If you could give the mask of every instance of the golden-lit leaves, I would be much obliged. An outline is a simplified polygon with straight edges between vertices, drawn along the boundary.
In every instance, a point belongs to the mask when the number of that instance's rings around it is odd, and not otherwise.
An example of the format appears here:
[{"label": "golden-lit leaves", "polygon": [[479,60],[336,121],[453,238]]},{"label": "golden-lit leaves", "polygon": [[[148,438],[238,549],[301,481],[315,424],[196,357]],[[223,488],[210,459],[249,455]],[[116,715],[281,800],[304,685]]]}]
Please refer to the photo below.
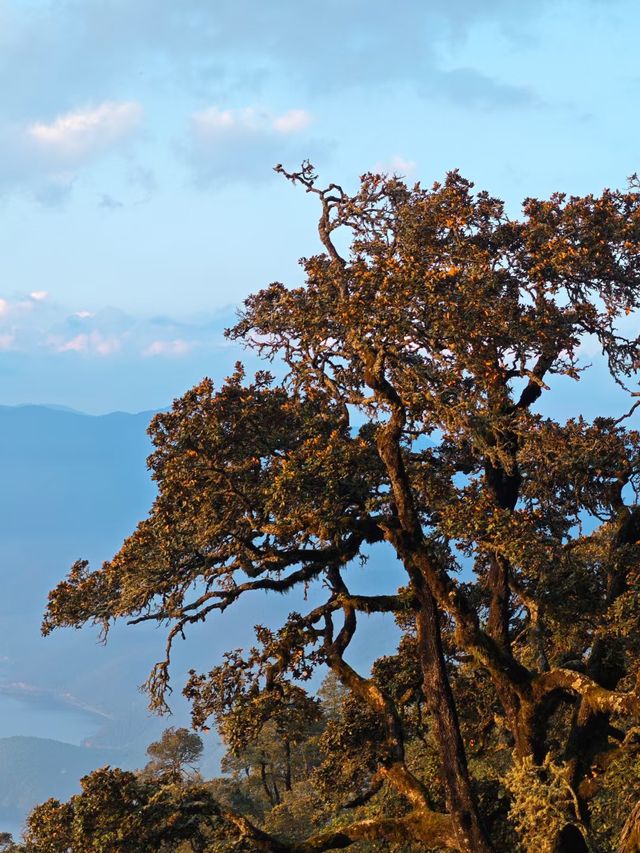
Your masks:
[{"label": "golden-lit leaves", "polygon": [[156,447],[148,462],[160,490],[149,518],[140,524],[114,559],[92,574],[83,563],[52,594],[45,629],[64,622],[80,625],[90,614],[103,620],[122,615],[141,613],[159,597],[167,619],[178,614],[194,584],[217,582],[223,590],[239,568],[252,577],[269,570],[277,572],[299,561],[286,557],[291,550],[326,544],[337,547],[367,513],[380,483],[381,469],[371,439],[350,434],[337,407],[322,394],[312,398],[292,395],[280,387],[272,387],[269,375],[259,375],[253,385],[244,385],[239,371],[217,394],[208,379],[173,404],[173,410],[155,417],[150,430]]},{"label": "golden-lit leaves", "polygon": [[34,809],[29,816],[25,833],[26,849],[46,853],[93,850],[97,853],[113,853],[137,850],[176,850],[182,841],[203,849],[221,833],[223,837],[228,831],[221,818],[219,808],[209,788],[204,785],[159,784],[146,782],[133,773],[106,766],[81,779],[82,791],[65,803],[49,800]]}]

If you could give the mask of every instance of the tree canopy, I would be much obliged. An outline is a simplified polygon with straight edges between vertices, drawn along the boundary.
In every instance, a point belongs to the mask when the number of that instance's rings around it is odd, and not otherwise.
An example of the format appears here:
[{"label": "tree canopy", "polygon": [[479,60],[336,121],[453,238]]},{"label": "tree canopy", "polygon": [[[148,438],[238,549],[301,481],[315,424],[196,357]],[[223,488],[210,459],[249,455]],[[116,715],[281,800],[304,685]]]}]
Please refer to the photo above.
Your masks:
[{"label": "tree canopy", "polygon": [[184,728],[168,727],[163,733],[160,740],[150,744],[147,749],[147,754],[150,759],[143,771],[149,778],[167,778],[174,781],[179,781],[194,775],[197,771],[197,766],[202,756],[203,748],[203,742],[199,735]]},{"label": "tree canopy", "polygon": [[[228,833],[229,826],[210,790],[202,785],[181,785],[171,781],[151,782],[131,772],[104,767],[81,779],[81,792],[65,803],[51,799],[36,807],[29,816],[24,837],[24,853],[81,853],[92,850],[102,853],[140,853],[144,851],[190,851],[231,851],[234,847],[236,838]],[[237,853],[250,853],[245,845],[236,847]]]},{"label": "tree canopy", "polygon": [[[579,407],[567,421],[540,414],[540,403],[576,380],[590,397],[598,380],[588,369],[589,351],[605,362],[611,382],[628,395],[640,362],[640,344],[631,322],[640,304],[640,195],[636,184],[597,196],[526,199],[519,220],[507,217],[503,204],[453,171],[431,189],[368,173],[354,195],[335,184],[322,187],[309,163],[296,172],[278,171],[318,200],[321,252],[302,261],[306,283],[293,289],[276,282],[248,299],[230,337],[286,369],[282,380],[265,370],[248,379],[242,366],[217,390],[207,378],[152,420],[150,468],[159,492],[151,511],[113,559],[94,571],[81,560],[51,594],[43,630],[95,622],[106,631],[113,620],[154,621],[168,626],[166,654],[146,683],[154,708],[166,702],[172,642],[191,625],[214,617],[254,591],[282,593],[315,584],[325,598],[307,612],[294,612],[280,628],[258,627],[254,648],[230,653],[208,673],[192,672],[185,688],[197,727],[213,719],[237,751],[247,747],[270,725],[283,737],[295,719],[313,722],[315,699],[302,689],[317,667],[326,665],[349,693],[354,728],[334,735],[336,756],[361,755],[363,768],[343,806],[377,802],[376,813],[315,834],[305,841],[270,840],[250,822],[242,827],[258,850],[338,850],[371,838],[404,848],[471,851],[613,849],[621,800],[611,802],[607,768],[618,766],[618,779],[631,780],[620,796],[639,798],[633,743],[639,708],[638,581],[640,433],[632,427],[636,405],[586,421]],[[377,662],[371,674],[357,672],[347,658],[362,613],[387,613],[404,631],[399,653]],[[351,579],[353,563],[367,558],[381,542],[404,570],[405,581],[395,594],[360,594]]]}]

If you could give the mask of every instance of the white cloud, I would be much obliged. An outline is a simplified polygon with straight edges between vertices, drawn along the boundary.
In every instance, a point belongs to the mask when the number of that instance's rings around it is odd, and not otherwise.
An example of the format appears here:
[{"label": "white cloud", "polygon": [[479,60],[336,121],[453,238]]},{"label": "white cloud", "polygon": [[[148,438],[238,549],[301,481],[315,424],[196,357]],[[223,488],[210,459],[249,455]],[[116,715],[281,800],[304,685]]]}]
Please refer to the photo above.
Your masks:
[{"label": "white cloud", "polygon": [[280,115],[276,115],[249,107],[238,109],[221,110],[216,105],[202,111],[194,113],[192,117],[192,124],[193,132],[205,140],[225,135],[231,135],[235,136],[256,134],[267,135],[274,132],[284,134],[294,134],[304,130],[311,124],[312,116],[308,111],[301,109],[292,109]]},{"label": "white cloud", "polygon": [[249,108],[242,110],[227,110],[223,111],[214,106],[202,111],[193,114],[192,119],[194,132],[198,134],[205,134],[214,133],[234,128],[239,125],[247,129],[255,126],[255,111]]},{"label": "white cloud", "polygon": [[108,337],[103,335],[98,331],[93,331],[88,334],[82,333],[68,339],[61,339],[57,336],[50,336],[48,340],[49,345],[56,353],[74,352],[92,354],[102,356],[108,356],[117,352],[121,346],[121,342],[119,338],[115,337]]},{"label": "white cloud", "polygon": [[72,358],[101,360],[118,359],[132,363],[155,358],[161,361],[167,359],[188,361],[194,354],[207,352],[227,344],[221,332],[233,318],[232,313],[211,317],[174,318],[162,315],[150,316],[134,316],[113,308],[69,310],[65,305],[53,300],[42,302],[18,298],[6,300],[8,317],[0,322],[0,350],[9,348],[23,353],[38,354],[51,358],[63,354],[67,366]]},{"label": "white cloud", "polygon": [[273,128],[281,133],[296,133],[307,128],[313,120],[311,113],[306,110],[290,110],[280,116],[275,116],[273,120]]},{"label": "white cloud", "polygon": [[388,162],[378,162],[374,167],[374,172],[397,175],[404,177],[412,177],[415,173],[417,166],[416,162],[405,158],[399,155],[393,155]]},{"label": "white cloud", "polygon": [[48,292],[43,290],[30,292],[27,296],[17,296],[11,300],[0,298],[0,318],[7,317],[10,315],[14,318],[32,312],[37,305],[41,305],[45,303],[49,296]]},{"label": "white cloud", "polygon": [[0,318],[27,312],[33,309],[33,301],[30,299],[17,299],[10,301],[0,297]]},{"label": "white cloud", "polygon": [[191,350],[194,345],[182,339],[176,339],[168,341],[158,340],[153,341],[143,352],[144,357],[151,357],[162,356],[177,357],[187,355]]},{"label": "white cloud", "polygon": [[119,350],[121,346],[121,341],[117,338],[104,338],[101,336],[94,337],[92,334],[91,339],[93,348],[98,355],[105,356],[113,354]]},{"label": "white cloud", "polygon": [[67,197],[80,169],[111,152],[131,138],[141,121],[142,107],[134,101],[115,102],[107,101],[98,106],[72,111],[59,115],[49,122],[37,121],[21,124],[0,124],[0,146],[4,152],[0,165],[0,190],[28,189],[44,204],[57,205]]},{"label": "white cloud", "polygon": [[76,352],[81,352],[86,351],[88,344],[88,335],[82,334],[74,337],[74,338],[61,342],[57,342],[52,338],[51,340],[54,350],[60,353],[73,351]]},{"label": "white cloud", "polygon": [[301,159],[310,155],[308,135],[304,133],[312,123],[312,115],[304,109],[292,109],[278,114],[249,107],[224,110],[215,105],[192,115],[187,158],[199,183],[226,182],[237,180],[268,180],[272,175],[272,169],[276,162],[293,159]]},{"label": "white cloud", "polygon": [[49,152],[62,163],[70,162],[74,164],[108,148],[130,135],[138,126],[142,113],[141,106],[135,102],[106,102],[97,107],[73,111],[59,116],[50,123],[36,122],[27,127],[25,133],[27,138],[44,151]]},{"label": "white cloud", "polygon": [[312,123],[312,115],[307,111],[303,109],[291,109],[285,114],[278,116],[273,119],[273,126],[275,130],[285,134],[298,132],[307,128]]}]

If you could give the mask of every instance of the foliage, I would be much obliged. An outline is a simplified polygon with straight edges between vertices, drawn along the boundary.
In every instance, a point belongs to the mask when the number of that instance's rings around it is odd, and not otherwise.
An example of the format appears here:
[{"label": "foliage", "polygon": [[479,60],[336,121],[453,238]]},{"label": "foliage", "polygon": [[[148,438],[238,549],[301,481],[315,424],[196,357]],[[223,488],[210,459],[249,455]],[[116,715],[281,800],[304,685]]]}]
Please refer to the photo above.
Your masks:
[{"label": "foliage", "polygon": [[529,757],[523,761],[515,764],[505,778],[505,783],[511,794],[511,804],[510,813],[518,832],[522,839],[522,847],[529,853],[553,853],[558,836],[567,825],[576,822],[581,823],[577,801],[568,781],[566,769],[547,760],[540,766],[535,765]]},{"label": "foliage", "polygon": [[594,788],[591,804],[592,825],[597,828],[595,840],[599,849],[608,853],[617,851],[617,841],[625,823],[640,800],[640,760],[637,743],[632,744],[628,743],[625,748],[613,751],[608,755],[601,758],[602,765],[593,769],[590,781]]},{"label": "foliage", "polygon": [[[230,337],[285,365],[286,375],[279,382],[265,370],[249,380],[241,365],[217,391],[207,378],[152,420],[150,432],[155,448],[148,462],[159,492],[152,509],[113,559],[94,571],[81,560],[51,594],[43,630],[95,622],[106,632],[115,618],[169,624],[165,657],[154,668],[147,684],[153,708],[164,708],[174,638],[254,592],[316,591],[319,603],[276,627],[258,626],[253,648],[231,652],[207,673],[192,672],[185,689],[197,728],[214,719],[236,759],[244,755],[250,778],[268,747],[271,757],[270,806],[253,809],[280,834],[283,808],[295,824],[294,792],[311,807],[313,797],[285,753],[308,736],[321,717],[316,700],[303,690],[317,666],[327,666],[348,693],[317,741],[318,829],[299,849],[317,851],[367,844],[487,853],[518,841],[529,849],[544,831],[558,850],[584,850],[614,822],[590,775],[606,755],[620,749],[640,710],[636,681],[640,664],[637,629],[640,439],[630,412],[556,420],[537,412],[537,403],[577,380],[590,386],[582,351],[597,346],[613,383],[625,392],[640,363],[640,341],[625,331],[640,305],[640,196],[637,185],[592,196],[525,200],[521,219],[507,218],[502,203],[453,172],[431,189],[368,173],[353,195],[334,183],[323,189],[308,162],[296,173],[277,170],[318,199],[321,253],[303,260],[305,286],[289,289],[278,282],[250,297]],[[347,658],[362,613],[390,614],[406,634],[397,655],[378,661],[370,675],[357,672]],[[392,595],[360,594],[349,570],[383,543],[404,570],[404,584]],[[240,833],[258,849],[289,850],[285,843],[239,820]],[[352,237],[348,253],[340,254],[334,234],[340,229]],[[498,794],[508,773],[511,794]]]},{"label": "foliage", "polygon": [[26,851],[37,853],[85,853],[89,850],[105,853],[148,850],[161,851],[178,850],[181,842],[188,842],[188,850],[205,851],[213,832],[224,829],[217,804],[206,787],[201,785],[164,784],[145,782],[132,773],[106,767],[89,774],[81,780],[82,791],[66,803],[50,800],[35,808],[29,816],[25,833]]},{"label": "foliage", "polygon": [[20,849],[19,845],[15,842],[11,833],[7,832],[0,832],[0,850],[3,853],[17,853]]},{"label": "foliage", "polygon": [[170,727],[163,732],[160,741],[154,742],[148,746],[147,750],[150,760],[143,770],[143,774],[149,778],[166,778],[177,782],[196,772],[196,767],[202,755],[203,749],[202,740],[198,734],[187,729]]}]

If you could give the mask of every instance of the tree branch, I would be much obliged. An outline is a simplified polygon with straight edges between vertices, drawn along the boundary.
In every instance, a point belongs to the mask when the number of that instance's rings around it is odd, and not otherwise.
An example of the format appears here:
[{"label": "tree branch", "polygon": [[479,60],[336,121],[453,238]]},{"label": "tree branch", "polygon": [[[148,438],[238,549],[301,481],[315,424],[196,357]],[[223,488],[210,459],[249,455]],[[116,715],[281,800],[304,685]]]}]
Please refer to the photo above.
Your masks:
[{"label": "tree branch", "polygon": [[242,839],[249,841],[254,845],[254,849],[263,853],[323,853],[331,850],[344,849],[360,841],[377,841],[384,840],[402,843],[420,842],[429,847],[438,848],[458,849],[453,835],[450,817],[445,814],[419,810],[399,818],[386,818],[357,821],[340,829],[319,833],[304,841],[296,843],[281,842],[266,833],[243,816],[231,811],[220,811],[221,817],[238,830]]},{"label": "tree branch", "polygon": [[558,354],[551,355],[541,355],[529,375],[529,381],[523,390],[519,399],[514,405],[509,408],[511,412],[521,409],[529,408],[541,395],[544,385],[543,378],[552,365]]},{"label": "tree branch", "polygon": [[341,829],[319,834],[298,845],[290,847],[290,853],[320,853],[331,850],[346,848],[359,841],[379,841],[384,840],[400,843],[420,842],[430,848],[439,848],[458,849],[453,834],[450,818],[444,814],[432,812],[415,811],[401,818],[375,819],[359,821]]},{"label": "tree branch", "polygon": [[384,775],[378,770],[373,776],[366,790],[362,793],[342,805],[342,809],[346,810],[355,808],[365,804],[371,800],[381,789],[384,783]]},{"label": "tree branch", "polygon": [[628,713],[637,716],[640,711],[640,701],[636,687],[633,691],[623,692],[608,690],[586,675],[572,670],[559,668],[543,673],[536,677],[532,685],[534,699],[539,702],[555,692],[563,692],[583,698],[583,703],[590,713],[602,712],[617,713]]},{"label": "tree branch", "polygon": [[[128,624],[136,624],[147,621],[161,621],[176,618],[181,620],[183,627],[187,624],[202,621],[213,609],[223,611],[244,593],[252,591],[272,591],[285,593],[297,585],[314,579],[330,565],[338,561],[345,563],[354,558],[365,541],[370,544],[380,541],[384,538],[383,531],[374,519],[367,519],[359,524],[361,529],[349,535],[340,546],[321,549],[294,549],[280,552],[265,559],[267,563],[262,570],[276,572],[288,566],[303,563],[307,564],[283,578],[273,577],[260,578],[235,585],[228,589],[213,590],[204,594],[195,601],[174,610],[161,609],[150,613],[146,613],[128,620]],[[220,600],[200,610],[196,609],[212,599]],[[374,598],[382,599],[385,597],[372,597],[371,606],[375,606]],[[366,597],[362,597],[363,609],[366,605]],[[381,609],[387,609],[381,599],[380,604]],[[388,601],[388,610],[394,609]],[[189,615],[192,610],[198,611]]]}]

